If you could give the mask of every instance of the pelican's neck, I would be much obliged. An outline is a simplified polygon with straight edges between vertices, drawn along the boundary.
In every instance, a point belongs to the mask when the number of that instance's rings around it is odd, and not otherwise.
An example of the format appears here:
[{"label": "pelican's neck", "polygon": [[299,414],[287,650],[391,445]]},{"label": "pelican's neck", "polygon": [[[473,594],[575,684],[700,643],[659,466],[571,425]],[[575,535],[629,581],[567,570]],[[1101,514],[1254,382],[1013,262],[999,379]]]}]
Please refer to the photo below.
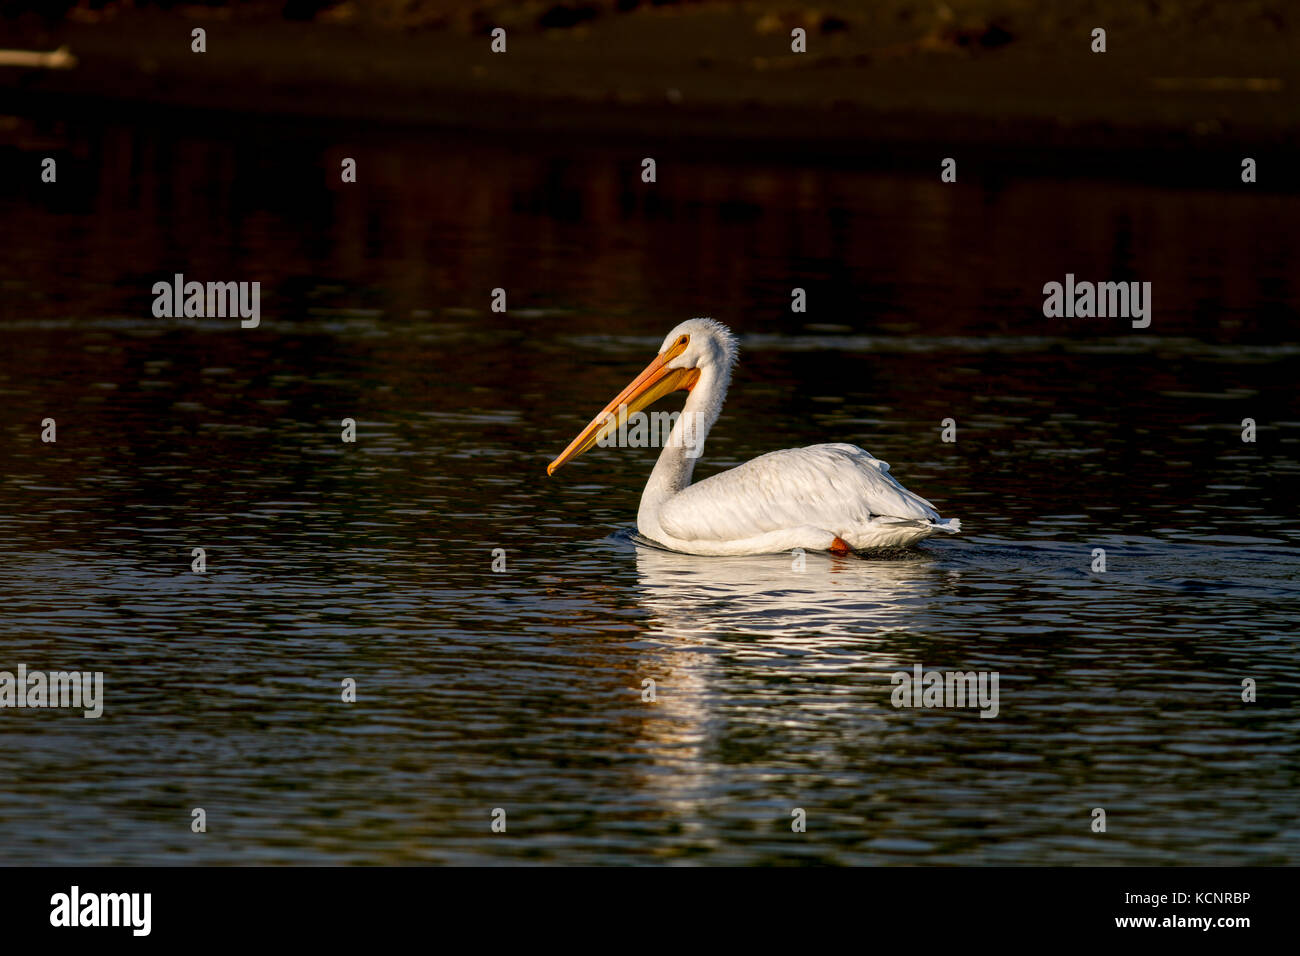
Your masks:
[{"label": "pelican's neck", "polygon": [[699,379],[689,393],[681,414],[671,431],[668,442],[661,452],[644,489],[639,508],[638,523],[643,530],[656,525],[659,508],[671,497],[690,485],[695,463],[702,453],[705,440],[720,414],[730,380],[730,367],[713,364],[701,368]]}]

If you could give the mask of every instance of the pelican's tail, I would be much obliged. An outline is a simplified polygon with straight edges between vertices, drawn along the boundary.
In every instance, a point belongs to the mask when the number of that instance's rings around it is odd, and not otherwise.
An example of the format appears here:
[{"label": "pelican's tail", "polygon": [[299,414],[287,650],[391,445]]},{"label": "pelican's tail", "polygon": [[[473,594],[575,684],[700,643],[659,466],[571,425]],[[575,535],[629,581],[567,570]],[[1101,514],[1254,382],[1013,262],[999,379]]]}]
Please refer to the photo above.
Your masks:
[{"label": "pelican's tail", "polygon": [[950,533],[960,533],[961,527],[961,519],[953,518],[951,519],[941,519],[933,523],[935,528]]}]

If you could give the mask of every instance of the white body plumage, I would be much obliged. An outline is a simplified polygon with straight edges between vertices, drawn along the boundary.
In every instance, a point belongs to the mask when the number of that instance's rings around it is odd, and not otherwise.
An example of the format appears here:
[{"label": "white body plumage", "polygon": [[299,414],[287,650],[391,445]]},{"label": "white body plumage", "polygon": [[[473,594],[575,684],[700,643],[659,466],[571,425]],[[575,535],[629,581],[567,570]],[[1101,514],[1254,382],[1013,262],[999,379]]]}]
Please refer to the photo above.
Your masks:
[{"label": "white body plumage", "polygon": [[679,325],[667,336],[656,360],[604,410],[550,467],[550,473],[610,431],[609,416],[625,405],[632,412],[681,387],[690,391],[685,406],[646,484],[638,514],[639,533],[675,550],[702,555],[763,554],[795,549],[843,551],[906,547],[936,532],[959,532],[960,521],[941,519],[931,503],[909,491],[889,474],[889,465],[854,445],[837,443],[774,451],[692,485],[693,468],[705,438],[721,411],[738,351],[730,330],[711,319],[692,319]]},{"label": "white body plumage", "polygon": [[856,446],[838,443],[775,451],[664,496],[647,486],[637,518],[640,533],[673,549],[706,556],[769,553],[794,549],[831,550],[837,537],[854,550],[906,547],[938,531],[958,532],[960,521],[941,519],[931,503],[907,490],[889,474],[889,465]]}]

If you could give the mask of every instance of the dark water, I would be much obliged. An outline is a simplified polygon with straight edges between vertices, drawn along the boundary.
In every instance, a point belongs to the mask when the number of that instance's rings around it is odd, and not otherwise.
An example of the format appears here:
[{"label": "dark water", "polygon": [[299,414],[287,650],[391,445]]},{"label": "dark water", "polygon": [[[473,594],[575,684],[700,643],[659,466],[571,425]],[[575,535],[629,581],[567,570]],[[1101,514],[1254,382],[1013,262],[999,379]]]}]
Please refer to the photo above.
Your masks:
[{"label": "dark water", "polygon": [[[1300,857],[1300,701],[1298,540],[1300,197],[1259,193],[1165,191],[1103,183],[975,179],[957,186],[860,170],[780,167],[666,154],[654,187],[638,181],[640,149],[474,144],[373,133],[32,123],[4,123],[0,193],[0,668],[103,670],[107,702],[99,721],[65,710],[0,710],[0,860],[7,863],[705,862],[1285,864]],[[789,555],[723,559],[680,556],[639,543],[632,526],[653,450],[595,449],[549,480],[544,466],[647,360],[673,324],[706,313],[742,333],[742,362],[700,474],[781,446],[853,441],[892,463],[895,475],[964,523],[964,535],[873,560],[812,554],[798,574]],[[1120,320],[1044,320],[1040,288],[1065,276],[1153,281],[1154,322],[1142,333]],[[177,271],[195,280],[263,282],[262,324],[153,318],[151,285]],[[894,709],[889,675],[914,666],[999,673],[1000,711]],[[35,179],[42,155],[60,157],[57,186]],[[360,183],[335,183],[341,157],[357,157]],[[808,289],[809,313],[790,314],[791,287]],[[509,293],[505,316],[486,310],[494,287]],[[207,549],[207,574],[190,573],[193,547]],[[357,443],[339,441],[342,418],[358,421]],[[190,832],[192,808],[206,809],[208,832]],[[340,681],[357,680],[357,703],[340,702]],[[45,417],[57,420],[57,444],[39,441]],[[794,807],[807,811],[808,833],[790,832]],[[1091,832],[1092,808],[1107,810],[1107,833]],[[1107,572],[1091,573],[1092,549],[1106,549]],[[507,810],[507,833],[489,831],[496,807]],[[1257,420],[1258,441],[1242,443],[1242,419]],[[959,425],[955,444],[939,440],[946,417]],[[1258,701],[1241,701],[1242,679],[1256,681]]]}]

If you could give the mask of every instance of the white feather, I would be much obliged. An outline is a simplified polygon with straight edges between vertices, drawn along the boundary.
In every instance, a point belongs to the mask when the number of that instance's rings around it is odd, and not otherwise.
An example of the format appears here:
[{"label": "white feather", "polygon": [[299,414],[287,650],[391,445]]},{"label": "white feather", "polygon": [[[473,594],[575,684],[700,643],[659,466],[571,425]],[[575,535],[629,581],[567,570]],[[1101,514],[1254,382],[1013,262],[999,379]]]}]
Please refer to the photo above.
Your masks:
[{"label": "white feather", "polygon": [[[645,486],[638,515],[638,529],[643,535],[676,550],[707,556],[770,553],[795,549],[824,550],[837,546],[836,539],[858,550],[908,546],[938,531],[954,533],[961,529],[958,519],[943,520],[930,502],[907,490],[889,474],[889,465],[852,444],[824,444],[772,452],[695,484],[690,484],[696,457],[721,411],[738,353],[735,337],[718,321],[697,318],[681,323],[665,338],[661,354],[687,338],[688,346],[668,362],[667,367],[697,369],[699,373],[679,419]],[[693,440],[687,439],[687,421],[697,422]]]},{"label": "white feather", "polygon": [[889,465],[854,445],[836,443],[772,452],[685,488],[665,502],[659,512],[659,529],[679,542],[693,545],[692,550],[724,546],[722,553],[735,553],[730,545],[797,529],[817,529],[816,539],[801,546],[826,548],[836,536],[856,549],[906,546],[939,530],[957,531],[960,523],[942,521],[931,503],[906,489],[889,474]]}]

